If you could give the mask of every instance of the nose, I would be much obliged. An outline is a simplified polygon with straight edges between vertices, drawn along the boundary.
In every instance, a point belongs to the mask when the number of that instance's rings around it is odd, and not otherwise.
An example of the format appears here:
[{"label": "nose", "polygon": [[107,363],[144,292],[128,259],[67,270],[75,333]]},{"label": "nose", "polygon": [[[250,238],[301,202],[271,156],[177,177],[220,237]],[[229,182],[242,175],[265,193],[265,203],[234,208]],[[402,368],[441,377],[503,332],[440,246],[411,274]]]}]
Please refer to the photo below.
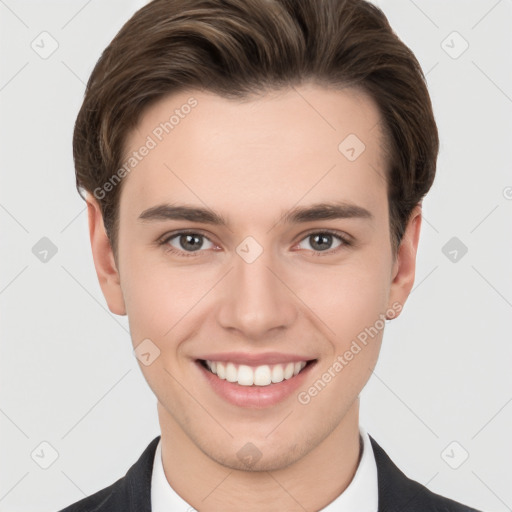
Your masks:
[{"label": "nose", "polygon": [[286,283],[286,277],[283,271],[274,262],[270,251],[264,251],[255,261],[249,262],[236,254],[234,260],[234,267],[224,281],[223,298],[221,306],[218,312],[218,321],[223,328],[237,333],[241,337],[246,340],[259,341],[274,336],[292,326],[297,314],[297,299]]}]

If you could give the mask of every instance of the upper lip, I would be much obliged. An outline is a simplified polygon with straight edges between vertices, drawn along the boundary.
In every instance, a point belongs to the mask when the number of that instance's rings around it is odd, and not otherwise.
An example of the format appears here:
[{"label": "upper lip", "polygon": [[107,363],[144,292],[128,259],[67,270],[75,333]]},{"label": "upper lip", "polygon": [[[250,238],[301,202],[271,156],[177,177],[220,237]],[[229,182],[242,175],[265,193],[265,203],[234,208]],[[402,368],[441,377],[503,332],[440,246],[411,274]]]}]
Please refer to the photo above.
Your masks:
[{"label": "upper lip", "polygon": [[256,354],[239,352],[225,352],[223,353],[213,353],[204,355],[199,358],[204,360],[226,362],[232,362],[238,364],[244,364],[250,366],[266,365],[294,362],[309,361],[316,358],[295,354],[290,354],[275,352],[260,353]]}]

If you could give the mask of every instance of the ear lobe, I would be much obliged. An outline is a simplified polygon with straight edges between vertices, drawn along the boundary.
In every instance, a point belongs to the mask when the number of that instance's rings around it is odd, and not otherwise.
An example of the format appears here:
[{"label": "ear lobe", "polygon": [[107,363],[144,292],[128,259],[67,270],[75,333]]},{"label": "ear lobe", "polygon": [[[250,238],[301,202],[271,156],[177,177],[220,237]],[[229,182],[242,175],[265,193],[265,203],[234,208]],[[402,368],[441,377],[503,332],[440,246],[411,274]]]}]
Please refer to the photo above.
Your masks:
[{"label": "ear lobe", "polygon": [[96,199],[88,194],[87,199],[89,230],[90,239],[94,263],[99,283],[109,308],[112,313],[119,315],[125,315],[126,311],[120,281],[120,276],[115,261],[111,245],[105,230],[104,225],[103,218],[100,207]]},{"label": "ear lobe", "polygon": [[397,302],[403,307],[412,289],[415,280],[416,258],[422,219],[421,212],[421,206],[417,205],[412,211],[399,247],[396,259],[393,266],[392,277],[388,307]]}]

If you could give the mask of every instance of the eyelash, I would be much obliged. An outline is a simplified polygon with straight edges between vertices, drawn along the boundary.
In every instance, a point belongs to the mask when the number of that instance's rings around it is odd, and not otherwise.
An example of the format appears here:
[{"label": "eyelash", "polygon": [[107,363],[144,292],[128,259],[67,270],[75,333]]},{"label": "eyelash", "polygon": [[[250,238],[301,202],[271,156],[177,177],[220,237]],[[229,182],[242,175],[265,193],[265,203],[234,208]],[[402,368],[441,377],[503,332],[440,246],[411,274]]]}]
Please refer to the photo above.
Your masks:
[{"label": "eyelash", "polygon": [[[325,251],[313,251],[313,256],[325,256],[337,253],[345,247],[349,247],[352,245],[352,241],[347,236],[343,235],[339,232],[327,229],[319,230],[308,232],[304,236],[299,242],[301,242],[312,235],[319,234],[329,234],[339,239],[342,243],[339,247]],[[207,236],[198,231],[177,231],[179,232],[174,232],[158,241],[158,246],[164,246],[172,239],[182,235],[198,235],[212,242]],[[205,251],[200,250],[192,252],[182,251],[176,249],[170,245],[167,245],[164,250],[168,253],[172,253],[181,257],[196,257],[200,255],[200,253]]]}]

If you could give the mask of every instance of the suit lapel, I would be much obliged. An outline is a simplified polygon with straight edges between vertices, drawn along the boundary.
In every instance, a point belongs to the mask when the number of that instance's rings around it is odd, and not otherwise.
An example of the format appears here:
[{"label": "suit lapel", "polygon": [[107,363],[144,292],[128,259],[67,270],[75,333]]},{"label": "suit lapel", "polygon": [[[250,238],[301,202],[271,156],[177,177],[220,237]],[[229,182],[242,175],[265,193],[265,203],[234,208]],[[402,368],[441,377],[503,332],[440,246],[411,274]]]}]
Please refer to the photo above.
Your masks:
[{"label": "suit lapel", "polygon": [[[401,512],[413,510],[431,510],[431,508],[426,506],[431,501],[431,493],[423,486],[417,482],[410,479],[396,466],[386,453],[374,439],[370,435],[370,438],[375,456],[378,478],[378,512]],[[417,508],[422,506],[426,508]]]},{"label": "suit lapel", "polygon": [[155,451],[161,436],[159,435],[151,441],[138,460],[128,471],[125,477],[121,488],[112,495],[112,510],[123,510],[129,512],[151,512],[151,482]]}]

